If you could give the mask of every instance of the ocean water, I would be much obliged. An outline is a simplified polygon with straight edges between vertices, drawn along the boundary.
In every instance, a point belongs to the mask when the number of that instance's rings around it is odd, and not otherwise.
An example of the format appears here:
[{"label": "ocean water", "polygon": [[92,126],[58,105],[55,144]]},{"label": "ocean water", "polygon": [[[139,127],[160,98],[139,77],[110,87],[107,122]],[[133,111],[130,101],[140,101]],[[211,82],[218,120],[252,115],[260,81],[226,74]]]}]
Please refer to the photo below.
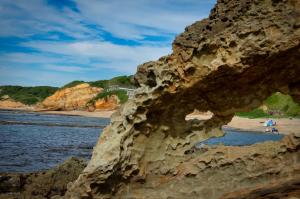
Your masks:
[{"label": "ocean water", "polygon": [[[110,120],[102,118],[93,118],[76,116],[56,115],[34,113],[18,111],[8,111],[0,110],[0,172],[30,172],[43,170],[51,168],[61,163],[71,156],[82,157],[88,159],[90,158],[93,147],[96,143],[104,127],[109,124]],[[274,140],[274,141],[282,139],[282,135],[253,133],[247,132],[239,132],[229,129],[225,129],[226,133],[225,137],[216,138],[212,138],[202,143],[212,145],[224,144],[225,145],[250,145],[259,142]]]},{"label": "ocean water", "polygon": [[50,115],[46,114],[31,113],[19,111],[0,111],[0,172],[27,172],[38,171],[51,168],[62,162],[72,156],[81,157],[87,159],[91,157],[91,152],[93,147],[96,143],[100,134],[101,134],[103,127],[109,124],[109,119],[83,117],[77,116]]}]

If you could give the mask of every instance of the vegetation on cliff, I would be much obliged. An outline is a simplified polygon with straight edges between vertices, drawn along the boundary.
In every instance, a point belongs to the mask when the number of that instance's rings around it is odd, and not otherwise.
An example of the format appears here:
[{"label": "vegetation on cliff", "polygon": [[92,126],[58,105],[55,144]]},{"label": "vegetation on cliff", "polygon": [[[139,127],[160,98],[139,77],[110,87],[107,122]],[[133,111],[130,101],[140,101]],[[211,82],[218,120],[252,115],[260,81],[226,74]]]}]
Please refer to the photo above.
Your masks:
[{"label": "vegetation on cliff", "polygon": [[104,92],[98,94],[93,100],[94,101],[108,96],[115,95],[119,98],[120,102],[123,103],[127,101],[128,97],[125,91],[119,90],[111,91],[107,91],[110,86],[115,86],[129,88],[133,88],[133,85],[131,81],[132,76],[118,76],[108,80],[102,80],[86,82],[85,81],[77,80],[71,82],[65,85],[60,88],[48,86],[25,87],[19,86],[0,86],[0,98],[4,98],[7,96],[17,102],[20,102],[27,105],[33,105],[39,102],[41,102],[48,97],[54,94],[58,90],[74,87],[80,84],[87,83],[93,87],[103,88]]},{"label": "vegetation on cliff", "polygon": [[[117,96],[120,101],[121,104],[125,103],[128,99],[127,91],[118,89],[118,87],[133,88],[133,84],[131,80],[132,76],[118,76],[108,80],[100,80],[87,82],[83,81],[76,80],[69,83],[65,85],[60,89],[63,89],[68,88],[76,86],[80,84],[87,83],[92,87],[96,87],[104,89],[103,90],[103,92],[101,92],[87,103],[87,106],[91,105],[89,104],[93,104],[99,99],[106,99],[111,96],[113,95]],[[117,86],[116,90],[112,90],[108,89],[112,86]]]},{"label": "vegetation on cliff", "polygon": [[0,86],[0,96],[1,98],[7,95],[10,98],[21,103],[29,105],[35,104],[42,101],[46,98],[51,95],[56,91],[59,89],[57,87],[43,86],[30,87],[14,86]]},{"label": "vegetation on cliff", "polygon": [[111,86],[116,85],[116,86],[129,88],[133,87],[133,85],[131,81],[132,76],[118,76],[108,80],[100,80],[87,82],[78,80],[73,81],[65,85],[60,89],[63,89],[73,87],[80,84],[84,83],[88,83],[90,86],[95,87],[103,88],[105,90],[109,88],[109,86]]},{"label": "vegetation on cliff", "polygon": [[99,99],[101,99],[109,97],[113,95],[116,95],[120,101],[121,104],[125,103],[128,99],[128,96],[126,91],[124,90],[116,90],[110,91],[106,90],[100,93],[86,104],[92,104]]},{"label": "vegetation on cliff", "polygon": [[59,89],[61,89],[70,88],[76,86],[80,84],[85,83],[84,81],[76,80],[75,80],[71,82],[66,84]]},{"label": "vegetation on cliff", "polygon": [[237,115],[243,117],[251,118],[272,117],[296,117],[300,116],[300,108],[299,104],[295,103],[290,95],[285,95],[279,92],[276,92],[264,101],[263,106],[261,106],[261,107],[248,112],[240,112],[235,115]]},{"label": "vegetation on cliff", "polygon": [[106,90],[107,89],[111,86],[115,85],[121,87],[132,88],[133,86],[132,82],[131,81],[132,76],[118,76],[108,80],[102,80],[91,82],[86,82],[88,83],[92,86],[96,87],[100,87]]}]

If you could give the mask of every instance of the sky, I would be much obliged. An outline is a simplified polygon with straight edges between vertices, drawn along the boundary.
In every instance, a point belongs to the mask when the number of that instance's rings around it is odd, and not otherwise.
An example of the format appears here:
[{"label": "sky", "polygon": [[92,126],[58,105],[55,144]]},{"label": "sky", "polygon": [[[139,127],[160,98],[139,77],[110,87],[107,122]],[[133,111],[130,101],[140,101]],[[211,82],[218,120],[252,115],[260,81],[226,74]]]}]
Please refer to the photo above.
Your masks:
[{"label": "sky", "polygon": [[162,56],[171,53],[171,45],[176,35],[184,31],[185,27],[208,16],[216,1],[217,0],[0,0],[0,85],[11,85],[34,86],[40,85],[61,86],[71,81],[76,80],[92,81],[102,79],[107,79],[121,75],[130,75],[134,74],[138,65],[148,61],[155,60]]}]

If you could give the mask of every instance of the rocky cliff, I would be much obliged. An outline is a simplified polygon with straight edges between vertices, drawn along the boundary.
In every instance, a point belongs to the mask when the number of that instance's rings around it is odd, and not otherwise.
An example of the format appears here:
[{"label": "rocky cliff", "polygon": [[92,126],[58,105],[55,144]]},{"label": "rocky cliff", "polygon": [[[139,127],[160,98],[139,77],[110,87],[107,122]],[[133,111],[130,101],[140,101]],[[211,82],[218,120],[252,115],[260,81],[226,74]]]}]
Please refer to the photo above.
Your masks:
[{"label": "rocky cliff", "polygon": [[119,98],[115,95],[110,95],[112,96],[103,97],[105,98],[98,99],[93,102],[88,104],[87,107],[89,111],[107,110],[114,110],[119,107],[120,102]]},{"label": "rocky cliff", "polygon": [[59,90],[49,97],[44,100],[41,105],[37,107],[48,110],[64,110],[68,111],[73,110],[86,110],[90,111],[105,110],[113,110],[119,107],[119,103],[120,101],[116,95],[113,95],[102,98],[101,99],[93,100],[99,93],[103,92],[103,89],[98,87],[92,87],[87,83],[83,83],[71,87],[65,88]]},{"label": "rocky cliff", "polygon": [[20,102],[18,102],[9,98],[5,99],[1,99],[0,102],[0,108],[3,109],[18,108],[27,108],[28,106]]},{"label": "rocky cliff", "polygon": [[[207,199],[220,197],[224,194],[242,189],[249,189],[278,180],[285,182],[299,175],[299,138],[291,136],[279,143],[267,143],[246,147],[223,147],[203,153],[194,149],[195,144],[211,137],[224,135],[220,127],[230,121],[235,112],[248,110],[259,107],[264,100],[273,93],[279,91],[290,95],[299,103],[300,97],[300,0],[219,0],[208,18],[193,24],[174,40],[172,54],[139,66],[135,78],[136,84],[140,86],[134,98],[121,107],[119,111],[112,116],[111,123],[103,132],[93,152],[92,159],[79,177],[69,188],[65,197],[74,199],[101,198],[169,198],[203,198]],[[185,120],[186,115],[195,109],[204,112],[209,111],[214,114],[209,120]]]},{"label": "rocky cliff", "polygon": [[98,93],[102,91],[103,89],[95,87],[91,87],[88,83],[83,83],[69,88],[61,89],[57,91],[51,96],[45,99],[42,103],[43,108],[45,108],[49,110],[85,110],[87,102],[88,102],[95,97]]}]

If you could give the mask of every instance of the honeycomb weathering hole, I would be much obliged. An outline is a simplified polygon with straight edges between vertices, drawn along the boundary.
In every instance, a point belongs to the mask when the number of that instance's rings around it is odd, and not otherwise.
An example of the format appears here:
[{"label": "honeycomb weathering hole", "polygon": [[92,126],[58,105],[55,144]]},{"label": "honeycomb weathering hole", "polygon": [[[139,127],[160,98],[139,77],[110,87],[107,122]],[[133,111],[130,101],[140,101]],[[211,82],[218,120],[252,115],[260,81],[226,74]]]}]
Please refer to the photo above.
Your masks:
[{"label": "honeycomb weathering hole", "polygon": [[195,110],[191,113],[187,115],[186,115],[185,119],[186,121],[194,119],[203,120],[208,120],[212,118],[214,114],[213,113],[209,111],[205,112],[202,112],[196,109],[193,109]]}]

